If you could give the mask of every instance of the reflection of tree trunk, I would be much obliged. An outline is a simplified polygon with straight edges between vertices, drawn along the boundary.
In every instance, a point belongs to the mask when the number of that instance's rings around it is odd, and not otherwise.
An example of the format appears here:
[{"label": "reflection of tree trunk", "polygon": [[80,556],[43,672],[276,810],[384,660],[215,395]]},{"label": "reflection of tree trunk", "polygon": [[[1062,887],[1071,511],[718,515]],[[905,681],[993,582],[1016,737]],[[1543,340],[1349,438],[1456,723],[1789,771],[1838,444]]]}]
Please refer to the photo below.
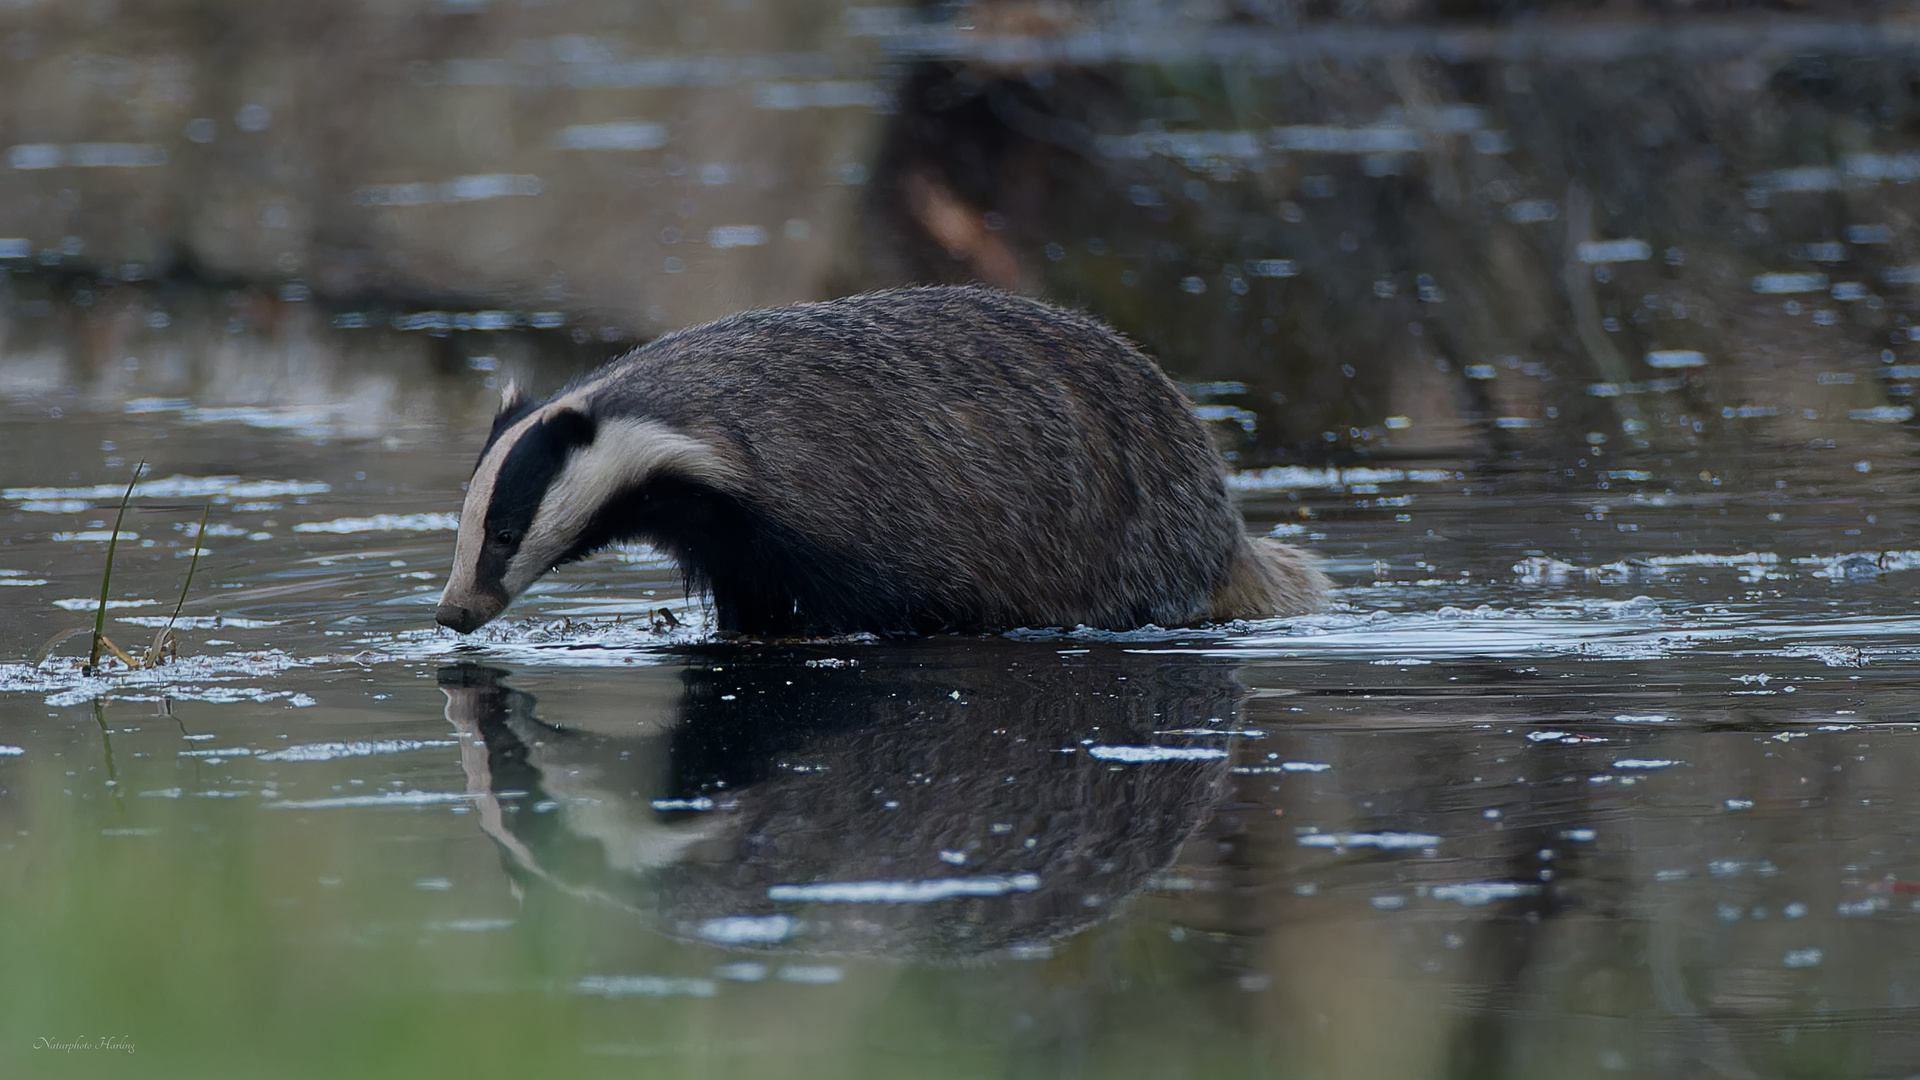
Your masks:
[{"label": "reflection of tree trunk", "polygon": [[[1563,267],[1563,279],[1579,339],[1601,380],[1623,386],[1631,380],[1626,362],[1608,338],[1604,328],[1591,272],[1579,258],[1580,244],[1593,238],[1593,207],[1591,197],[1583,185],[1574,181],[1568,185],[1565,201],[1567,229]],[[1640,420],[1640,413],[1636,405],[1623,394],[1610,399],[1617,415],[1623,420]]]},{"label": "reflection of tree trunk", "polygon": [[1391,449],[1398,454],[1416,456],[1462,455],[1475,457],[1492,451],[1485,423],[1470,418],[1461,381],[1440,350],[1428,344],[1433,338],[1395,334],[1375,358],[1387,371],[1385,415],[1406,415],[1412,422],[1408,428],[1391,433]]},{"label": "reflection of tree trunk", "polygon": [[915,167],[906,178],[904,185],[909,211],[918,224],[954,259],[964,263],[975,278],[984,283],[1010,291],[1021,291],[1023,286],[1018,261],[1009,247],[988,225],[984,214],[964,202],[927,167]]},{"label": "reflection of tree trunk", "polygon": [[[1418,128],[1429,131],[1433,129],[1432,117],[1440,101],[1426,73],[1427,65],[1409,56],[1389,57],[1385,66],[1390,83],[1401,98]],[[1458,214],[1462,206],[1462,185],[1452,159],[1449,143],[1445,136],[1429,133],[1425,140],[1428,190],[1433,203],[1448,215]]]},{"label": "reflection of tree trunk", "polygon": [[1684,1022],[1687,1056],[1703,1064],[1716,1075],[1733,1080],[1755,1080],[1758,1076],[1724,1028],[1712,1018],[1704,1015],[1696,1008],[1688,991],[1679,953],[1681,926],[1677,913],[1666,909],[1648,922],[1648,964],[1655,1001],[1662,1010]]}]

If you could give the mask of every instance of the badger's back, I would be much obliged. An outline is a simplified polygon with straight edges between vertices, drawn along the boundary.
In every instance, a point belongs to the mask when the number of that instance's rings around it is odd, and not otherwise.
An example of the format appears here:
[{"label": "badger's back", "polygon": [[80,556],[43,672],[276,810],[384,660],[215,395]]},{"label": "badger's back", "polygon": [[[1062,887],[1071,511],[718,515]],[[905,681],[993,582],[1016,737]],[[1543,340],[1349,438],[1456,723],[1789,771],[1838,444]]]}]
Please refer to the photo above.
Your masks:
[{"label": "badger's back", "polygon": [[1116,334],[1092,320],[1019,297],[978,289],[929,288],[900,290],[741,315],[665,337],[613,363],[584,387],[595,412],[647,416],[726,450],[741,478],[723,508],[706,508],[678,535],[653,536],[714,592],[724,623],[780,629],[954,629],[1030,625],[1179,625],[1217,614],[1213,600],[1250,552],[1225,489],[1221,463],[1182,394],[1150,360]]}]

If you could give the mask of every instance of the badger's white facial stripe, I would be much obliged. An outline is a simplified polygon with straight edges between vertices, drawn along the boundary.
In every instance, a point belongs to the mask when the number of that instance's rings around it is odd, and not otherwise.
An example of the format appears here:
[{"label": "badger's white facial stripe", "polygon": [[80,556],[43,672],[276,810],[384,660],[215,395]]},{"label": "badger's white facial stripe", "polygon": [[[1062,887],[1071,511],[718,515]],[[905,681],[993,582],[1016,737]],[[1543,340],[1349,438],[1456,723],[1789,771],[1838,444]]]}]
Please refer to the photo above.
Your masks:
[{"label": "badger's white facial stripe", "polygon": [[[569,550],[596,513],[612,499],[656,476],[674,476],[719,487],[733,487],[737,472],[707,444],[654,420],[610,418],[599,421],[591,443],[574,451],[545,494],[530,529],[507,568],[503,583],[510,596],[519,594]],[[483,503],[475,529],[483,529],[485,510]],[[462,543],[469,524],[463,513]]]},{"label": "badger's white facial stripe", "polygon": [[475,579],[486,531],[485,522],[502,462],[521,436],[555,406],[550,405],[536,410],[519,420],[496,440],[483,456],[471,479],[462,510],[453,563],[442,598],[443,603],[473,602],[479,584]]}]

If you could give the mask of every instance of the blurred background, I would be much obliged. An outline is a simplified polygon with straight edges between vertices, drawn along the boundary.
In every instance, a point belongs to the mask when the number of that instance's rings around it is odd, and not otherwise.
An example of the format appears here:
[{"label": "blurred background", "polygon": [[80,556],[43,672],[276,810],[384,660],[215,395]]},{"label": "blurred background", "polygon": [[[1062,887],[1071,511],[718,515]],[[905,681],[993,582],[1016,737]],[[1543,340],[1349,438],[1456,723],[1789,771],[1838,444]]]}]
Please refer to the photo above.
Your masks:
[{"label": "blurred background", "polygon": [[1905,5],[1871,2],[1484,2],[1480,0],[1012,0],[896,7],[757,0],[321,0],[296,6],[164,0],[6,1],[0,17],[0,394],[104,401],[185,396],[202,405],[299,407],[353,430],[420,413],[478,413],[508,374],[545,389],[638,341],[734,311],[914,282],[984,282],[1097,312],[1142,343],[1185,383],[1240,464],[1519,453],[1556,461],[1617,449],[1903,448],[1920,361],[1907,339],[1920,263],[1915,230],[1920,24]]}]

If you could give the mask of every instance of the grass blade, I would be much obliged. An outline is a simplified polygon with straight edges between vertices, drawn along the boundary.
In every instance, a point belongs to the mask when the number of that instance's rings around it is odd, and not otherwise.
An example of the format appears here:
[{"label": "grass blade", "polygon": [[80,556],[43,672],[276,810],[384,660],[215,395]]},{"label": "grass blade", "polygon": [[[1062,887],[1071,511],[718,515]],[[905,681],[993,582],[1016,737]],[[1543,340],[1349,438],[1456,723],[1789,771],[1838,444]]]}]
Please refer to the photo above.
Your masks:
[{"label": "grass blade", "polygon": [[153,668],[167,662],[169,658],[177,660],[177,645],[169,627],[161,627],[156,633],[152,641],[142,653],[140,667],[145,668]]},{"label": "grass blade", "polygon": [[99,601],[96,613],[88,662],[82,674],[91,677],[96,671],[104,638],[104,622],[118,537],[131,495],[147,464],[143,459],[137,466],[119,505],[107,551],[106,566],[104,570]]},{"label": "grass blade", "polygon": [[129,671],[140,669],[140,663],[106,636],[102,635],[100,640],[105,647],[127,667]]},{"label": "grass blade", "polygon": [[156,634],[153,645],[144,659],[145,666],[152,667],[159,663],[163,648],[163,642],[171,638],[173,626],[184,606],[203,548],[205,531],[213,500],[210,498],[205,505],[198,529],[195,535],[195,544],[187,575],[175,607],[161,631]]},{"label": "grass blade", "polygon": [[88,628],[83,625],[66,629],[56,634],[46,642],[38,654],[34,665],[35,669],[45,664],[59,645],[70,637],[86,632]]}]

